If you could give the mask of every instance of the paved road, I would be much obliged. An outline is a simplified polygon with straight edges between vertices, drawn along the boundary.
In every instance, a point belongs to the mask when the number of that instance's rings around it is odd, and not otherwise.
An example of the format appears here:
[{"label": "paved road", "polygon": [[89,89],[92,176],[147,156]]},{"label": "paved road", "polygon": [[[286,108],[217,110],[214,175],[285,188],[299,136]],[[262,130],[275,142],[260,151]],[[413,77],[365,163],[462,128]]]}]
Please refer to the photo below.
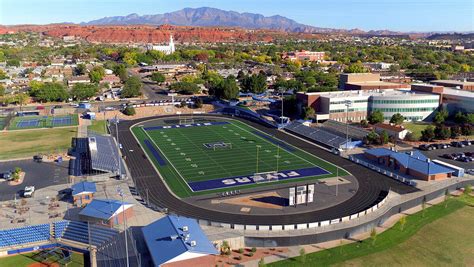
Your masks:
[{"label": "paved road", "polygon": [[[261,216],[257,215],[233,214],[199,207],[177,198],[169,192],[164,183],[159,177],[129,130],[130,126],[136,123],[152,119],[150,117],[133,121],[122,121],[119,125],[120,140],[124,148],[123,152],[126,157],[126,161],[136,185],[145,200],[145,189],[147,189],[150,202],[156,206],[168,208],[170,212],[195,218],[234,224],[277,225],[292,224],[326,220],[348,216],[364,210],[374,205],[387,194],[389,189],[401,194],[411,193],[418,190],[394,180],[337,156],[299,139],[288,135],[283,132],[251,122],[244,121],[252,126],[268,132],[285,141],[346,169],[355,176],[359,184],[359,189],[352,198],[342,203],[323,210],[309,212],[298,216],[288,215]],[[209,115],[201,115],[205,117]]]}]

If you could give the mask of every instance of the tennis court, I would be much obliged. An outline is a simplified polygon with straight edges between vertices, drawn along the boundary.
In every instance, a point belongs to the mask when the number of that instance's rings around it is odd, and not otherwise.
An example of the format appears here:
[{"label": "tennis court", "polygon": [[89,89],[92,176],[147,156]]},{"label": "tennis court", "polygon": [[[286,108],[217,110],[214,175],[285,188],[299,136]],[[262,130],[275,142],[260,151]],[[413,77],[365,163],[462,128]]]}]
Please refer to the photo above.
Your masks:
[{"label": "tennis court", "polygon": [[70,126],[74,126],[78,125],[78,117],[77,113],[72,115],[56,116],[28,116],[14,117],[11,121],[8,127],[7,126],[8,130],[30,129],[39,128],[48,128]]},{"label": "tennis court", "polygon": [[[150,158],[172,189],[179,195],[194,195],[195,193],[224,191],[230,189],[258,186],[262,184],[318,179],[335,176],[337,167],[312,155],[238,121],[217,121],[205,123],[194,123],[183,125],[137,127],[131,128]],[[340,169],[338,174],[343,175],[344,171]]]}]

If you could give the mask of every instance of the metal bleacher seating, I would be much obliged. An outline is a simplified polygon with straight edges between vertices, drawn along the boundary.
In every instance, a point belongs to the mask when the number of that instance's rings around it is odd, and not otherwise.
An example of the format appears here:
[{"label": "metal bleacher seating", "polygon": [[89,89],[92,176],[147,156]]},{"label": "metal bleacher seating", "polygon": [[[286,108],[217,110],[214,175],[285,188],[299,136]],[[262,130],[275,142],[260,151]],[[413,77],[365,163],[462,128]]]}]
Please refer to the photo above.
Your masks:
[{"label": "metal bleacher seating", "polygon": [[369,132],[368,130],[352,125],[348,125],[344,123],[333,120],[327,120],[326,122],[322,123],[321,127],[325,130],[334,134],[342,137],[345,138],[347,131],[347,133],[351,139],[358,140],[362,140],[366,137]]},{"label": "metal bleacher seating", "polygon": [[301,123],[297,122],[292,122],[284,128],[290,132],[292,132],[301,136],[303,136],[318,143],[329,146],[333,148],[341,148],[342,145],[346,143],[346,139],[325,130],[319,127],[318,128],[314,128],[306,126]]},{"label": "metal bleacher seating", "polygon": [[[99,246],[115,237],[119,233],[117,230],[113,229],[90,224],[88,225],[86,222],[70,221],[66,224],[62,235],[59,239],[63,239],[81,243],[94,245],[95,246]],[[89,235],[90,237],[90,243],[89,240]]]},{"label": "metal bleacher seating", "polygon": [[41,225],[36,225],[4,230],[0,230],[0,248],[4,247],[8,247],[44,241],[49,241],[51,236],[50,231],[50,224],[39,224]]}]

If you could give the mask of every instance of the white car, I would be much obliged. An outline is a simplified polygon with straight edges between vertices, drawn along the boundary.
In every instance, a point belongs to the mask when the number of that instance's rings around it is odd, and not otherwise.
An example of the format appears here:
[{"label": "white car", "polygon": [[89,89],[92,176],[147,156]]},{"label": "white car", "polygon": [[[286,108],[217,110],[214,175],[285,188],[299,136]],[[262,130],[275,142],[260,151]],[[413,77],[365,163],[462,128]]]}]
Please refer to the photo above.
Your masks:
[{"label": "white car", "polygon": [[35,191],[35,187],[33,186],[26,186],[23,193],[23,197],[28,198],[32,197]]}]

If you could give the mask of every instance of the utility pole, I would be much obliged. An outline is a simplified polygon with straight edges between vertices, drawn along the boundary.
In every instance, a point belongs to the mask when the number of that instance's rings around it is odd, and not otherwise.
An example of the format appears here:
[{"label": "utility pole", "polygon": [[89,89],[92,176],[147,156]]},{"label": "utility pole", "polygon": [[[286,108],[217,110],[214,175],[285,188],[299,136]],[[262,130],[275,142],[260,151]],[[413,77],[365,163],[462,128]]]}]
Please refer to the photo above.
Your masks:
[{"label": "utility pole", "polygon": [[116,135],[117,146],[118,166],[118,175],[120,180],[122,179],[121,168],[121,158],[120,147],[119,136],[118,127],[118,123],[117,114],[115,117]]},{"label": "utility pole", "polygon": [[127,228],[125,212],[124,197],[124,193],[122,189],[122,188],[118,187],[117,190],[117,191],[121,197],[122,203],[121,202],[122,208],[122,212],[124,228],[125,244],[125,250],[126,262],[126,266],[128,267],[130,266],[129,262],[128,243]]}]

